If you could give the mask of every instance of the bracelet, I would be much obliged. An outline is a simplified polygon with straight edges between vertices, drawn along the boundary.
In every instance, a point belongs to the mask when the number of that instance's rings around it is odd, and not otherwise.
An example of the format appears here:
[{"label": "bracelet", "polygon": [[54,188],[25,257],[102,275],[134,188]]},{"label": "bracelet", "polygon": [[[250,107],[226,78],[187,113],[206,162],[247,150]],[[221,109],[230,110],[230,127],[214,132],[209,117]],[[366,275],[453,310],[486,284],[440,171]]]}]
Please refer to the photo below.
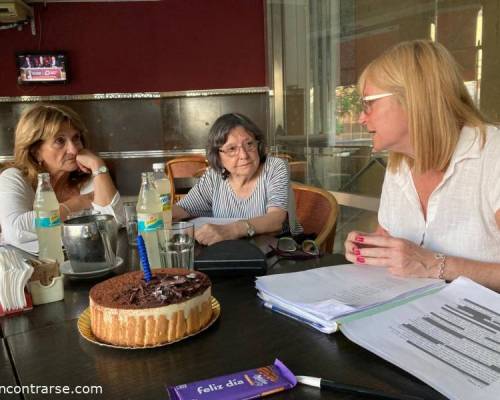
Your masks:
[{"label": "bracelet", "polygon": [[61,205],[67,212],[68,217],[72,212],[70,208],[66,204],[62,203],[60,203],[60,207]]},{"label": "bracelet", "polygon": [[439,270],[438,275],[438,279],[439,279],[443,280],[444,278],[445,269],[447,256],[441,253],[436,253],[435,255],[435,259],[439,260],[438,268]]}]

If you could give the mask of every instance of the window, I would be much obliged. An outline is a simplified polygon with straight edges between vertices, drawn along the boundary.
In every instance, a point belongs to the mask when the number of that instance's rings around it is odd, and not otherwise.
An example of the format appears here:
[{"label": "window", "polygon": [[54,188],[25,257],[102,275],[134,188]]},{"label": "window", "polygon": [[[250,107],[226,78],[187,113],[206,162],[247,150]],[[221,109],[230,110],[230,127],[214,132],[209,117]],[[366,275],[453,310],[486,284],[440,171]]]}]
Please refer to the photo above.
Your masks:
[{"label": "window", "polygon": [[500,38],[496,25],[500,11],[491,1],[443,0],[303,0],[289,1],[268,0],[269,77],[273,95],[271,99],[271,143],[295,161],[306,164],[306,172],[302,177],[306,183],[323,187],[335,193],[340,204],[358,209],[366,219],[365,211],[370,210],[375,219],[385,168],[386,154],[372,154],[370,136],[357,121],[360,113],[359,95],[355,87],[358,78],[365,65],[386,49],[402,41],[420,38],[436,40],[445,45],[463,68],[464,79],[472,96],[485,114],[495,121],[500,121],[500,59],[496,48]]}]

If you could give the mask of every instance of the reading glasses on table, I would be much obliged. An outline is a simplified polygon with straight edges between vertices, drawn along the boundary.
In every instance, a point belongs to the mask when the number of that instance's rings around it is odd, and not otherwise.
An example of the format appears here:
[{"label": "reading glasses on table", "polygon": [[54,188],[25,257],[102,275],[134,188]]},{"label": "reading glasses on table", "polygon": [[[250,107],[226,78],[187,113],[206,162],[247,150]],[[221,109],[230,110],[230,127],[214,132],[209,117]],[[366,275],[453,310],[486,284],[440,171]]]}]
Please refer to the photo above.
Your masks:
[{"label": "reading glasses on table", "polygon": [[320,256],[320,252],[318,246],[314,240],[307,239],[303,241],[299,244],[291,237],[282,237],[278,239],[276,247],[269,245],[272,250],[267,256],[275,255],[281,258],[297,259],[297,260],[314,258]]}]

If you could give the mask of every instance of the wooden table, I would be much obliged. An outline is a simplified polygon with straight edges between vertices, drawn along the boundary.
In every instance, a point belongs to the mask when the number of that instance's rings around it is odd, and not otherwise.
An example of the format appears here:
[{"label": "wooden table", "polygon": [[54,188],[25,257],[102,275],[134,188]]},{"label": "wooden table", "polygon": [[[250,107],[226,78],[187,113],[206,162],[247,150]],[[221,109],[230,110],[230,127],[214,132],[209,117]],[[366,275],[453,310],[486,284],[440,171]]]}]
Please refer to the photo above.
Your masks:
[{"label": "wooden table", "polygon": [[[6,339],[2,338],[0,342],[0,386],[6,387],[7,386],[13,386],[17,384],[15,376],[15,372],[10,358],[8,353],[8,349],[6,343]],[[16,395],[14,394],[6,396],[0,392],[0,398],[17,399],[21,399],[20,395]]]},{"label": "wooden table", "polygon": [[[256,295],[253,277],[238,277],[213,279],[213,296],[221,303],[221,316],[210,328],[200,334],[177,343],[154,349],[136,350],[121,350],[98,346],[81,337],[77,328],[77,318],[88,305],[88,291],[97,281],[71,281],[65,278],[65,300],[41,306],[19,317],[0,320],[2,331],[12,356],[13,368],[2,372],[0,379],[11,383],[13,369],[17,372],[17,383],[21,385],[102,385],[102,395],[88,396],[93,398],[114,399],[166,399],[165,385],[175,385],[266,365],[279,358],[296,374],[318,376],[343,382],[371,387],[393,394],[410,394],[429,399],[444,399],[441,395],[409,374],[349,341],[340,333],[326,335],[300,323],[264,308]],[[321,391],[310,387],[299,385],[294,389],[271,398],[276,399],[354,399],[352,395]],[[274,266],[270,273],[301,270],[346,262],[342,255],[326,255],[322,259],[297,262],[283,261]],[[126,259],[124,269],[136,269],[133,250]],[[43,395],[25,394],[24,399],[51,398]],[[4,366],[9,358],[4,357],[0,365]],[[74,398],[85,398],[81,395]]]}]

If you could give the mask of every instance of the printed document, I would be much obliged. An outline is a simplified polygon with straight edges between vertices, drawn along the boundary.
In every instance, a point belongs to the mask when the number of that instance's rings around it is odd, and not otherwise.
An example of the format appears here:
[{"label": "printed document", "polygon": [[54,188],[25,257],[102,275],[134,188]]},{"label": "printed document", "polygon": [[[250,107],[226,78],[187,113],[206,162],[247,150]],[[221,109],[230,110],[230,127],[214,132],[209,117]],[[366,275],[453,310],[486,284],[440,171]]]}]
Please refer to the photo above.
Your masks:
[{"label": "printed document", "polygon": [[368,312],[349,316],[340,321],[342,332],[351,340],[414,375],[451,399],[464,400],[498,400],[500,396],[500,295],[464,277],[460,277],[443,289],[398,306],[378,312]]},{"label": "printed document", "polygon": [[330,328],[330,332],[334,331],[336,326],[335,321],[339,317],[379,305],[397,299],[445,285],[443,281],[436,279],[406,278],[394,276],[383,267],[364,266],[349,264],[336,266],[324,267],[293,273],[270,275],[257,278],[256,287],[259,291],[259,296],[266,302],[268,307],[278,312],[289,313],[301,318],[306,322],[314,322]]}]

